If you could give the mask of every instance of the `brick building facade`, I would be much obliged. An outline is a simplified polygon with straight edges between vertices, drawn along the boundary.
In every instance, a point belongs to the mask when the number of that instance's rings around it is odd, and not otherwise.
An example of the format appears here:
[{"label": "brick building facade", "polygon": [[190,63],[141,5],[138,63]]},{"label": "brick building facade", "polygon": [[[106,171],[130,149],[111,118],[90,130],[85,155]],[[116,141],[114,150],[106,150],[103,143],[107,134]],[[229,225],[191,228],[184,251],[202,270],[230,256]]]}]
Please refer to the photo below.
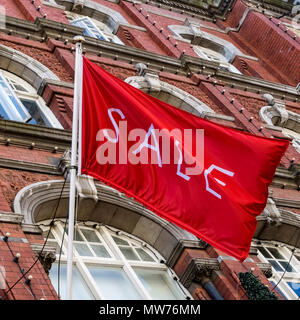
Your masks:
[{"label": "brick building facade", "polygon": [[[119,78],[164,101],[206,119],[256,135],[291,140],[290,145],[277,170],[269,190],[269,199],[265,210],[258,218],[258,224],[249,256],[242,264],[183,230],[159,218],[131,199],[89,177],[80,177],[78,184],[78,193],[74,275],[75,298],[82,299],[164,299],[248,299],[249,294],[239,280],[239,273],[250,271],[280,299],[298,299],[300,283],[300,127],[300,62],[300,35],[293,19],[293,5],[287,2],[274,1],[226,0],[199,1],[191,0],[0,0],[1,13],[5,13],[0,33],[0,269],[2,276],[0,283],[0,295],[2,299],[53,299],[64,298],[66,235],[63,231],[68,209],[68,183],[66,179],[71,138],[74,64],[75,60],[73,37],[80,34],[85,35],[84,53],[89,59]],[[55,213],[55,225],[49,224]],[[58,288],[58,268],[60,272],[60,288]],[[48,241],[43,243],[51,226]]]}]

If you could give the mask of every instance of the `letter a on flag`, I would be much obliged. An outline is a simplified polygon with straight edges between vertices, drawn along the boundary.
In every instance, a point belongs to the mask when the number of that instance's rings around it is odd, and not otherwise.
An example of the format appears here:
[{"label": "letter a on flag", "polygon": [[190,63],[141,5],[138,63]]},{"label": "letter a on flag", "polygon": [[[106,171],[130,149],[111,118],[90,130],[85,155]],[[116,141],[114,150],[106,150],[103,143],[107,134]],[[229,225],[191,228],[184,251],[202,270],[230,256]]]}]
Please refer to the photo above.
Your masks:
[{"label": "letter a on flag", "polygon": [[154,213],[197,236],[216,248],[242,261],[248,256],[251,243],[257,224],[256,218],[265,209],[268,193],[268,187],[272,180],[276,169],[289,144],[286,140],[264,138],[241,132],[206,120],[174,107],[151,96],[115,77],[83,57],[81,172],[100,180],[139,202]]}]

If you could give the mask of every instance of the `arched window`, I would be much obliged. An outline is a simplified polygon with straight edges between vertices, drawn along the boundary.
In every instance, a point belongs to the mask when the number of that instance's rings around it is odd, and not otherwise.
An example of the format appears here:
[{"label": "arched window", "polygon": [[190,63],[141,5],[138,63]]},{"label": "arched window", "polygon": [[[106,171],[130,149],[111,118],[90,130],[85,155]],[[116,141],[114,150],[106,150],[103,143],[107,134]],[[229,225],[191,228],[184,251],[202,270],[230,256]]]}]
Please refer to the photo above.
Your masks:
[{"label": "arched window", "polygon": [[62,127],[49,108],[45,104],[44,100],[40,97],[32,86],[19,77],[9,72],[0,69],[0,118],[10,120],[18,121],[36,125],[60,128]]},{"label": "arched window", "polygon": [[234,59],[236,55],[244,56],[242,52],[231,43],[214,35],[204,31],[202,29],[199,25],[190,24],[189,26],[175,25],[171,25],[167,27],[174,35],[175,39],[190,43],[192,44],[193,49],[198,56],[203,59],[219,63],[221,69],[235,73],[242,74],[238,69],[231,64]]},{"label": "arched window", "polygon": [[100,20],[86,16],[81,15],[71,12],[66,12],[66,15],[72,25],[83,28],[83,35],[114,43],[125,45],[124,44],[114,33],[113,35],[113,26],[110,25],[100,21]]},{"label": "arched window", "polygon": [[223,70],[241,74],[241,72],[229,62],[227,58],[222,54],[216,51],[200,46],[193,46],[194,51],[196,52],[198,56],[204,59],[211,61],[218,62],[220,65],[220,69]]},{"label": "arched window", "polygon": [[[191,296],[186,290],[178,281],[173,272],[164,264],[161,255],[147,244],[132,236],[124,232],[111,227],[89,223],[82,223],[75,226],[74,239],[73,295],[73,299],[115,299],[119,300],[124,299],[146,299],[184,299]],[[64,221],[56,221],[52,229],[47,243],[57,247],[57,258],[55,263],[51,267],[49,275],[54,287],[58,292],[58,266],[60,247],[64,236],[59,272],[60,271],[59,292],[61,299],[66,299],[66,259],[68,238],[67,233],[64,235]],[[40,225],[44,232],[45,239],[49,231],[45,221]]]},{"label": "arched window", "polygon": [[293,255],[292,249],[288,246],[281,243],[264,241],[265,242],[257,241],[256,240],[255,245],[258,250],[258,258],[263,262],[267,262],[271,264],[272,268],[272,276],[270,281],[275,288],[284,299],[293,300],[300,298],[300,251],[296,250]]}]

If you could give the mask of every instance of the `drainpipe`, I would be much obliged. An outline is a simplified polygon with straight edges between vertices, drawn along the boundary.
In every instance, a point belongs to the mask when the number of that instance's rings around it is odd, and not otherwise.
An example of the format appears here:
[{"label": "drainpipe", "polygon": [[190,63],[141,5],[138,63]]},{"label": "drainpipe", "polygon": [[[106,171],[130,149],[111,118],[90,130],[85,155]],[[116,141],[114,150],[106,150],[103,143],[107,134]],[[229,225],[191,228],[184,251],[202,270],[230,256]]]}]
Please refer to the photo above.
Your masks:
[{"label": "drainpipe", "polygon": [[204,289],[205,289],[212,299],[217,300],[224,300],[224,299],[220,294],[219,292],[214,285],[210,279],[206,277],[203,277],[201,281],[201,283]]}]

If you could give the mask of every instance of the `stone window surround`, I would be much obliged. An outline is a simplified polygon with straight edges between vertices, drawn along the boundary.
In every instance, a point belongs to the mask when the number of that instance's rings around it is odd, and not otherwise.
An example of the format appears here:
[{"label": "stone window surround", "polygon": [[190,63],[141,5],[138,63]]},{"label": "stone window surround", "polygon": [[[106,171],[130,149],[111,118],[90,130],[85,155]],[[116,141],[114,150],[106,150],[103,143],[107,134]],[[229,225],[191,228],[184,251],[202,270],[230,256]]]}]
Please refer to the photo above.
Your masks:
[{"label": "stone window surround", "polygon": [[[212,109],[202,102],[190,94],[166,82],[161,81],[159,78],[159,72],[149,69],[144,63],[139,63],[134,66],[137,71],[137,76],[128,77],[125,82],[147,93],[155,93],[164,92],[168,94],[173,97],[182,101],[190,107],[193,111],[186,111],[200,117],[209,119],[213,118],[232,122],[235,121],[235,117],[215,113]],[[172,104],[172,101],[167,103]]]},{"label": "stone window surround", "polygon": [[[93,177],[80,176],[78,185],[79,196],[77,220],[82,222],[89,221],[119,229],[147,243],[156,250],[165,260],[167,266],[173,268],[182,254],[187,249],[206,250],[208,244],[188,232],[161,218],[134,200],[114,189],[99,182],[94,181]],[[51,180],[35,183],[27,186],[20,190],[14,199],[14,215],[23,220],[22,226],[28,226],[37,227],[37,223],[52,218],[63,184],[63,180]],[[289,235],[300,229],[300,220],[297,214],[286,210],[277,211],[272,201],[267,208],[268,212],[258,217],[258,226],[253,239],[260,240],[273,240],[290,245],[294,245],[293,240]],[[57,214],[57,218],[66,218],[68,211],[69,183],[67,182]],[[200,267],[206,268],[207,260],[199,261]],[[48,270],[52,260],[52,255],[46,266]],[[300,249],[300,240],[296,246]],[[189,276],[190,282],[193,279]]]},{"label": "stone window surround", "polygon": [[205,104],[190,94],[166,82],[161,81],[157,72],[150,70],[142,63],[138,63],[135,67],[137,70],[137,76],[128,77],[125,82],[131,85],[136,88],[146,92],[155,92],[157,93],[162,91],[169,94],[174,97],[184,102],[188,105],[194,110],[192,113],[199,116],[203,116],[206,114],[214,114],[214,111]]},{"label": "stone window surround", "polygon": [[116,34],[120,25],[130,25],[126,19],[117,11],[103,5],[90,0],[56,0],[57,4],[64,6],[65,10],[72,11],[76,13],[80,13],[81,15],[85,15],[100,21],[104,23],[109,26],[114,34]]},{"label": "stone window surround", "polygon": [[[171,259],[175,249],[180,241],[187,241],[186,246],[196,248],[202,247],[202,243],[197,237],[169,222],[161,218],[134,200],[129,198],[120,192],[112,188],[100,183],[94,183],[93,178],[86,176],[80,177],[79,201],[77,217],[78,221],[90,221],[111,226],[133,235],[139,238],[147,243],[159,252],[166,260]],[[34,224],[44,220],[51,219],[63,185],[63,180],[50,180],[29,185],[20,190],[15,198],[14,205],[14,212],[23,215],[23,220],[25,224]],[[63,192],[61,202],[57,214],[57,218],[63,218],[67,216],[68,210],[69,184],[68,181]]]},{"label": "stone window surround", "polygon": [[60,81],[60,79],[50,70],[42,64],[36,60],[32,58],[21,52],[6,46],[0,44],[0,69],[10,72],[18,76],[29,83],[33,87],[34,87],[38,93],[40,88],[46,80],[51,80]]},{"label": "stone window surround", "polygon": [[[113,43],[124,44],[113,32],[114,32],[109,26],[96,19],[88,17],[89,16],[82,15],[72,12],[65,11],[66,16],[71,24],[74,25],[74,22],[79,19],[84,19],[84,18],[90,21],[99,29],[98,32],[100,32],[104,39],[105,38],[107,39],[104,41],[110,41],[110,39],[111,39]],[[75,26],[77,26],[76,23]]]},{"label": "stone window surround", "polygon": [[[191,23],[188,19],[185,22],[186,25],[171,25],[167,28],[175,35],[176,39],[181,41],[188,42],[196,46],[202,46],[222,54],[228,63],[232,63],[236,56],[238,56],[257,61],[258,59],[254,57],[244,54],[237,48],[231,43],[214,35],[209,33],[202,30],[198,24]],[[191,36],[192,40],[187,40],[182,37],[181,34],[187,34]]]},{"label": "stone window surround", "polygon": [[[13,88],[12,89],[12,90],[16,95],[19,99],[23,99],[31,101],[34,101],[37,107],[41,110],[42,114],[46,117],[49,122],[49,127],[57,128],[59,129],[63,129],[63,128],[50,109],[46,106],[45,102],[41,96],[39,96],[35,88],[28,84],[28,82],[12,73],[7,71],[0,68],[0,73],[7,79],[11,80],[15,83],[22,86],[25,90],[26,91],[19,91]],[[19,102],[22,104],[22,101]]]}]

